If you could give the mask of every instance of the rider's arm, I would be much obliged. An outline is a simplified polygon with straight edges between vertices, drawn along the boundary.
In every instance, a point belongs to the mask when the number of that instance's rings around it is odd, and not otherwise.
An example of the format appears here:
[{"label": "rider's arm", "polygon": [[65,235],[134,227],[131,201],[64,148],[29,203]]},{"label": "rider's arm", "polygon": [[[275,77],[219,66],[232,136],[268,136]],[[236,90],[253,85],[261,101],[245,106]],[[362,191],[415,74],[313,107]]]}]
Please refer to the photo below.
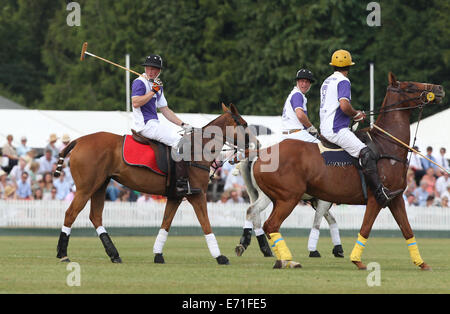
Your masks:
[{"label": "rider's arm", "polygon": [[153,91],[151,91],[146,94],[141,96],[133,96],[132,99],[132,104],[134,108],[138,108],[146,104],[155,94]]},{"label": "rider's arm", "polygon": [[164,116],[167,119],[171,122],[179,126],[181,126],[183,122],[179,119],[176,115],[168,106],[164,106],[159,108],[160,111]]},{"label": "rider's arm", "polygon": [[312,124],[309,120],[307,116],[304,112],[302,108],[296,108],[295,111],[296,115],[298,119],[306,129],[310,127]]}]

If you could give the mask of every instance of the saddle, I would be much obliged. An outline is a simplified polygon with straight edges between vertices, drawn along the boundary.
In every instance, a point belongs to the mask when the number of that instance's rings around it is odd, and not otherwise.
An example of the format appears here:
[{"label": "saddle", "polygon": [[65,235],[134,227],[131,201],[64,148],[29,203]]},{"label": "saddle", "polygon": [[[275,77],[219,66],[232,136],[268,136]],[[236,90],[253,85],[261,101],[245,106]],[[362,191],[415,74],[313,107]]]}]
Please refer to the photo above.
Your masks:
[{"label": "saddle", "polygon": [[144,167],[159,175],[167,177],[166,182],[166,191],[164,196],[171,196],[173,191],[174,191],[176,179],[175,168],[175,162],[171,156],[171,148],[163,143],[153,140],[147,138],[133,130],[132,131],[132,135],[125,135],[123,142],[123,159],[126,164],[131,166]]}]

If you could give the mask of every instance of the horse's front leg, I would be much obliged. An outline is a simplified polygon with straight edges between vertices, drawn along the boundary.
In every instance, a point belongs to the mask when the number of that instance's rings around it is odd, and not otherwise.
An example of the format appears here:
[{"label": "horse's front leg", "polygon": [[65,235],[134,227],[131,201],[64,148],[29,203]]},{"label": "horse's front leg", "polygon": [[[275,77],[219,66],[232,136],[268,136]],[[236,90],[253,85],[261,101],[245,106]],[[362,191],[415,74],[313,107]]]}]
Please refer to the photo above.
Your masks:
[{"label": "horse's front leg", "polygon": [[168,199],[165,208],[163,220],[159,231],[154,243],[153,252],[155,254],[154,259],[154,263],[158,263],[163,264],[165,262],[162,251],[166,241],[167,241],[168,234],[171,224],[179,206],[181,202],[181,199]]},{"label": "horse's front leg", "polygon": [[408,220],[404,202],[402,197],[398,197],[390,202],[389,208],[396,221],[399,226],[404,237],[406,241],[407,247],[409,251],[412,262],[423,270],[431,270],[430,266],[424,262],[419,252],[418,246],[411,227]]},{"label": "horse's front leg", "polygon": [[221,254],[217,241],[214,234],[213,235],[207,212],[207,206],[206,197],[205,193],[187,196],[188,201],[191,203],[205,235],[206,242],[210,252],[213,257],[217,260],[218,264],[226,265],[230,263],[227,257]]}]

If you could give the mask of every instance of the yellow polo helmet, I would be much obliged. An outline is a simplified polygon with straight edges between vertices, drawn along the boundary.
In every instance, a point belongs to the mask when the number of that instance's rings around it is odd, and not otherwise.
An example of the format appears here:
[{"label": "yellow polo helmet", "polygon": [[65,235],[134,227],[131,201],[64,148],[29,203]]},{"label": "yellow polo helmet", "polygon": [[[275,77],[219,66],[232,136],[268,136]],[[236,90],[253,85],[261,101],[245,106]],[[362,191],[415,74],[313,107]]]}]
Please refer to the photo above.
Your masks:
[{"label": "yellow polo helmet", "polygon": [[334,52],[331,58],[331,62],[329,64],[333,66],[340,67],[342,67],[351,66],[355,64],[352,60],[351,54],[346,50],[341,49]]}]

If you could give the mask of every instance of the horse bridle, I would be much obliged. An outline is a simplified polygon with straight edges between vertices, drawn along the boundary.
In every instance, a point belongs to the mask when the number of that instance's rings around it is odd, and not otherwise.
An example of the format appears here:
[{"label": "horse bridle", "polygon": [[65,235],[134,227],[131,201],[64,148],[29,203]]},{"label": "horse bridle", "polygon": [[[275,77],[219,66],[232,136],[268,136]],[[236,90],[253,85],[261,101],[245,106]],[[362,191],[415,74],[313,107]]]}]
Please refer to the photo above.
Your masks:
[{"label": "horse bridle", "polygon": [[[387,90],[395,93],[406,94],[417,93],[421,92],[419,96],[407,98],[391,104],[386,105],[379,110],[378,112],[374,112],[370,111],[366,114],[373,115],[377,114],[390,112],[395,111],[408,110],[418,108],[422,109],[424,105],[428,104],[435,99],[435,94],[429,89],[423,89],[423,90],[415,88],[405,88],[403,89],[398,87],[388,86]],[[392,108],[393,107],[406,102],[413,101],[416,100],[421,100],[421,103],[415,106],[398,108]],[[393,109],[387,109],[391,108]]]}]

